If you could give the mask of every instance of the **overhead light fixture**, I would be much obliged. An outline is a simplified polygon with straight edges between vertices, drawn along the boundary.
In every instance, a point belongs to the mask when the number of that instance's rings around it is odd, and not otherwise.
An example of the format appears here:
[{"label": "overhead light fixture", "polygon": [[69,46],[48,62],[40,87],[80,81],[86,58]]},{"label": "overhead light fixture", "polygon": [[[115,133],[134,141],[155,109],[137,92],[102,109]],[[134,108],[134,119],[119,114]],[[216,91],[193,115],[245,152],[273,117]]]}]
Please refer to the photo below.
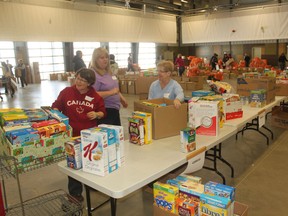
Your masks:
[{"label": "overhead light fixture", "polygon": [[213,8],[213,11],[217,11],[218,9],[217,5],[216,7],[215,5]]},{"label": "overhead light fixture", "polygon": [[188,1],[186,0],[181,0],[182,3],[188,3]]}]

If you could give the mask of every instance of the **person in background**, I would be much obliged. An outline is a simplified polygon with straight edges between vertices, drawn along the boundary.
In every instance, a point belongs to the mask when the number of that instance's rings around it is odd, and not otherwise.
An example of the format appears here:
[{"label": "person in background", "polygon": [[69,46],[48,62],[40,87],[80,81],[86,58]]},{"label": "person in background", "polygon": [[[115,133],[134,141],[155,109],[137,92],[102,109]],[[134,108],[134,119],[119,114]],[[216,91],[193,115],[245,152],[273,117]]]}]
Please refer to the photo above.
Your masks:
[{"label": "person in background", "polygon": [[6,62],[7,68],[12,77],[14,77],[13,70],[12,71],[13,66],[9,63],[9,60],[6,60]]},{"label": "person in background", "polygon": [[[95,72],[89,69],[83,68],[76,72],[76,77],[75,84],[62,90],[55,101],[52,105],[52,108],[60,111],[69,118],[69,123],[72,128],[73,133],[72,136],[75,137],[80,136],[80,131],[84,129],[95,127],[98,125],[98,121],[106,116],[106,111],[102,97],[94,90],[92,86],[95,81]],[[83,190],[82,183],[68,176],[68,186],[69,194],[80,202],[82,202],[84,199],[82,195]]]},{"label": "person in background", "polygon": [[115,62],[115,56],[112,54],[109,55],[110,61],[110,67],[112,74],[112,75],[117,76],[119,67],[118,68],[118,63]]},{"label": "person in background", "polygon": [[216,66],[218,63],[218,54],[217,53],[213,53],[215,54],[211,57],[210,62],[211,67],[212,65],[212,70],[216,70]]},{"label": "person in background", "polygon": [[127,60],[128,62],[127,71],[130,72],[128,71],[133,71],[134,73],[133,60],[132,53],[129,53],[129,56]]},{"label": "person in background", "polygon": [[224,51],[223,61],[222,59],[223,63],[223,69],[227,68],[226,67],[226,63],[229,59],[229,57],[227,53],[225,52]]},{"label": "person in background", "polygon": [[175,107],[178,108],[181,106],[181,102],[185,101],[184,100],[184,95],[183,90],[180,84],[176,81],[172,79],[171,80],[171,75],[174,69],[174,64],[172,63],[174,62],[162,60],[164,61],[160,61],[157,65],[158,76],[158,80],[155,81],[150,85],[148,99],[163,98],[167,98],[174,101],[173,102]]},{"label": "person in background", "polygon": [[110,67],[109,56],[108,51],[104,48],[95,48],[92,55],[91,65],[91,69],[95,72],[96,77],[96,81],[93,85],[93,87],[96,91],[104,100],[105,105],[107,113],[107,117],[102,119],[98,123],[104,124],[121,125],[120,116],[120,111],[121,103],[124,108],[128,108],[128,104],[126,100],[123,96],[119,91],[119,86],[118,81],[116,76],[112,75]]},{"label": "person in background", "polygon": [[279,56],[278,62],[279,60],[279,65],[281,70],[284,70],[286,66],[286,61],[288,61],[284,53],[280,53],[282,54]]},{"label": "person in background", "polygon": [[83,68],[87,68],[85,63],[84,62],[82,58],[82,51],[78,50],[77,52],[76,50],[76,54],[73,58],[72,63],[73,61],[74,72],[76,72],[80,69]]},{"label": "person in background", "polygon": [[245,67],[249,67],[250,61],[250,57],[246,52],[244,55]]},{"label": "person in background", "polygon": [[24,64],[22,59],[19,59],[18,64],[16,67],[18,69],[20,69],[21,73],[20,80],[22,88],[24,88],[24,84],[27,86],[28,85],[26,79],[26,69],[25,64]]},{"label": "person in background", "polygon": [[179,76],[182,76],[185,70],[185,63],[183,57],[182,59],[182,54],[178,54],[176,59],[175,60],[175,64],[177,67]]}]

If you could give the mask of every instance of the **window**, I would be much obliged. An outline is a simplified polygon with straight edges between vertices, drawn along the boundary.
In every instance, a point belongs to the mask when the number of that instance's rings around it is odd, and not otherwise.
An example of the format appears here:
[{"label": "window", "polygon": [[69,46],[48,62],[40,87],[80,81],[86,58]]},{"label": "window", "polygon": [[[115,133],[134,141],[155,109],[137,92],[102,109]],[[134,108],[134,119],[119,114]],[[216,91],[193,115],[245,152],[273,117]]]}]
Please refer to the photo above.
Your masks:
[{"label": "window", "polygon": [[155,68],[156,66],[156,47],[155,43],[139,43],[139,52],[138,57],[139,67],[142,69]]},{"label": "window", "polygon": [[128,62],[127,60],[129,56],[129,53],[131,53],[131,43],[127,42],[109,42],[109,53],[115,55],[115,60],[118,64],[119,68],[127,68]]},{"label": "window", "polygon": [[[15,56],[14,47],[14,43],[10,41],[0,41],[0,62],[3,62],[7,63],[6,61],[8,60],[11,65],[15,67],[16,63]],[[2,71],[0,68],[0,74],[2,77]]]},{"label": "window", "polygon": [[100,42],[73,42],[74,55],[76,55],[76,51],[78,50],[82,51],[82,58],[87,67],[88,67],[90,62],[92,58],[92,56],[94,49],[100,47]]},{"label": "window", "polygon": [[40,75],[41,79],[49,79],[50,73],[63,73],[64,71],[64,64],[63,47],[63,43],[61,42],[28,42],[27,45],[28,47],[29,61],[32,67],[34,61],[39,63],[39,67]]}]

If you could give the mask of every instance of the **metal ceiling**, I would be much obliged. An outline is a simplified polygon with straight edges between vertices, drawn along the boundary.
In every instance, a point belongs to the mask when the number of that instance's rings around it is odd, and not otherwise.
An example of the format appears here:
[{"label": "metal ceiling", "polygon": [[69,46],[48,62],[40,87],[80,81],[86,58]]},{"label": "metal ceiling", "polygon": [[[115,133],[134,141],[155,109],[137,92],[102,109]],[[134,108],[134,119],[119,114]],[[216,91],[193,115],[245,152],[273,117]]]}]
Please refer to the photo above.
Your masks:
[{"label": "metal ceiling", "polygon": [[246,9],[248,8],[263,7],[275,6],[276,5],[280,6],[288,3],[288,0],[62,0],[64,1],[72,3],[95,4],[98,5],[117,7],[125,7],[132,10],[137,10],[145,12],[151,12],[155,13],[168,14],[178,16],[185,16],[198,15],[202,13],[217,13],[226,11]]}]

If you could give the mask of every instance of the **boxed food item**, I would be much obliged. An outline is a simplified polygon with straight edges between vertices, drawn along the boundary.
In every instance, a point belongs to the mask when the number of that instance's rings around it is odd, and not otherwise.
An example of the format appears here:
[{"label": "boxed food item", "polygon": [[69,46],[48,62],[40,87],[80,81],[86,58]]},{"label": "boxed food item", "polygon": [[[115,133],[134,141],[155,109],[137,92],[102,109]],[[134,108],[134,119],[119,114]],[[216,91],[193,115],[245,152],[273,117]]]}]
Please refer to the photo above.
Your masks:
[{"label": "boxed food item", "polygon": [[266,104],[266,90],[264,89],[260,89],[256,90],[251,90],[250,95],[250,107],[254,107],[259,108],[264,107]]},{"label": "boxed food item", "polygon": [[242,101],[241,103],[240,96],[237,94],[223,94],[224,103],[223,104],[223,108],[226,121],[227,120],[235,119],[238,118],[242,118],[243,114],[242,105]]},{"label": "boxed food item", "polygon": [[180,216],[188,216],[186,215],[193,216],[198,216],[198,209],[199,205],[196,203],[192,201],[187,200],[182,198],[177,198],[176,201],[176,214]]},{"label": "boxed food item", "polygon": [[199,135],[218,136],[220,126],[219,123],[219,113],[220,106],[219,101],[196,101],[190,100],[189,103],[189,123],[192,127],[196,128],[196,134]]},{"label": "boxed food item", "polygon": [[210,90],[199,90],[195,91],[192,91],[192,97],[199,97],[208,96],[215,95],[215,92]]},{"label": "boxed food item", "polygon": [[181,152],[186,153],[194,151],[196,148],[196,132],[194,128],[188,127],[181,130],[180,131],[180,140],[181,144],[180,148]]},{"label": "boxed food item", "polygon": [[131,117],[129,117],[128,120],[128,127],[129,137],[129,141],[134,144],[143,145],[145,144],[144,139],[144,120],[139,118]]},{"label": "boxed food item", "polygon": [[[176,109],[173,103],[173,101],[165,98],[161,98],[157,99],[138,101],[134,101],[134,111],[140,111],[150,113],[152,114],[152,135],[153,139],[158,139],[172,136],[179,135],[179,131],[187,126],[187,103],[181,104],[180,108]],[[144,103],[146,102],[159,105],[157,106],[150,106]],[[165,104],[165,106],[160,106],[161,105]],[[166,122],[168,117],[168,123]]]},{"label": "boxed food item", "polygon": [[146,144],[150,144],[152,141],[152,117],[151,113],[149,113],[138,111],[134,111],[132,114],[132,116],[136,118],[140,118],[143,119],[144,127],[144,143]]},{"label": "boxed food item", "polygon": [[12,145],[20,144],[21,146],[25,146],[34,145],[36,141],[39,141],[40,137],[37,130],[36,130],[32,128],[27,128],[23,129],[14,131],[10,131],[7,135],[7,136],[10,141]]},{"label": "boxed food item", "polygon": [[231,201],[234,201],[235,199],[235,188],[230,186],[224,185],[216,182],[210,181],[204,185],[204,191],[206,194],[215,195],[222,197],[225,197],[231,199]]},{"label": "boxed food item", "polygon": [[193,201],[197,203],[201,202],[200,201],[200,197],[204,192],[204,185],[199,183],[197,183],[190,181],[186,181],[188,182],[185,182],[179,186],[179,197],[185,199]]},{"label": "boxed food item", "polygon": [[[248,216],[248,206],[242,203],[235,201],[234,202],[234,216]],[[177,216],[177,214],[168,212],[154,205],[153,208],[153,216]]]},{"label": "boxed food item", "polygon": [[168,212],[175,213],[176,213],[176,199],[178,195],[179,191],[177,187],[167,184],[159,182],[155,182],[153,185],[154,203],[154,205]]},{"label": "boxed food item", "polygon": [[106,128],[92,128],[86,129],[81,131],[82,153],[82,161],[83,171],[103,176],[107,174],[112,172],[118,168],[116,153],[115,136],[114,131]]},{"label": "boxed food item", "polygon": [[118,165],[120,167],[124,165],[125,161],[125,155],[124,151],[125,147],[124,142],[124,131],[123,126],[118,126],[105,124],[101,124],[97,126],[111,129],[115,130],[116,140],[116,150]]},{"label": "boxed food item", "polygon": [[81,138],[79,137],[66,142],[65,142],[64,146],[65,146],[66,159],[67,163],[67,167],[69,167],[75,169],[81,169],[82,167],[82,153]]},{"label": "boxed food item", "polygon": [[233,216],[233,213],[234,205],[231,201],[230,199],[223,197],[212,195],[202,193],[200,197],[200,207],[201,215],[204,216],[216,215],[227,216]]}]

